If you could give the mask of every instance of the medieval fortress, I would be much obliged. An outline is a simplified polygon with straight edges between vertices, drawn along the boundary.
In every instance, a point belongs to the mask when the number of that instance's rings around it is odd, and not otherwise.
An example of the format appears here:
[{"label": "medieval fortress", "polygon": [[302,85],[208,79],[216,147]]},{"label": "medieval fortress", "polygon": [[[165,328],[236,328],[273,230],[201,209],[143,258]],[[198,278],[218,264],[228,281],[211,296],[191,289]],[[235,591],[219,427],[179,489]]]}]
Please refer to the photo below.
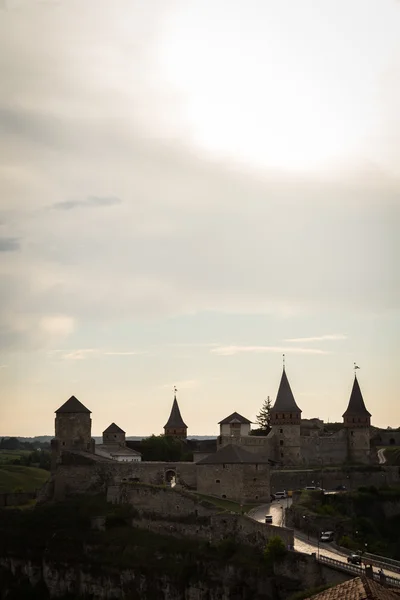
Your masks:
[{"label": "medieval fortress", "polygon": [[193,462],[146,462],[141,460],[140,443],[127,441],[123,430],[113,422],[103,433],[102,444],[95,444],[91,434],[91,412],[74,395],[56,411],[55,437],[52,441],[52,465],[51,496],[61,498],[70,493],[82,492],[99,487],[115,486],[128,481],[156,484],[175,483],[179,486],[204,494],[228,498],[242,502],[269,501],[271,492],[280,489],[294,489],[315,482],[326,486],[353,485],[348,473],[350,465],[354,485],[365,481],[365,470],[370,464],[371,472],[368,476],[372,484],[388,483],[400,477],[398,471],[387,467],[373,472],[372,465],[378,461],[373,439],[379,434],[371,428],[371,415],[366,408],[356,374],[346,410],[343,414],[343,427],[332,433],[320,419],[301,420],[301,411],[294,398],[284,367],[275,402],[271,410],[271,430],[267,436],[251,435],[251,421],[235,411],[219,423],[221,433],[216,439],[192,440],[187,438],[187,426],[183,420],[175,394],[169,419],[164,427],[164,434],[178,439],[193,456]]}]

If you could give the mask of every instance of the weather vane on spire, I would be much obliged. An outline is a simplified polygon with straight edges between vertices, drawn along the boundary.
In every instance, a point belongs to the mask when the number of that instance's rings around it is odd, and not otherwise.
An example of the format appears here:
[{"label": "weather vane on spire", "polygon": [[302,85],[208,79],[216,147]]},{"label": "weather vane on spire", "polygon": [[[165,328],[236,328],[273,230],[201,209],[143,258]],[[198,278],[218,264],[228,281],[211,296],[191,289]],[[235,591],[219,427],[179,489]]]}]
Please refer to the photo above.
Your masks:
[{"label": "weather vane on spire", "polygon": [[360,368],[356,363],[355,361],[354,364],[354,373],[356,378],[356,370]]},{"label": "weather vane on spire", "polygon": [[283,354],[283,369],[285,369],[285,354]]},{"label": "weather vane on spire", "polygon": [[178,391],[176,386],[174,386],[174,396],[176,400],[176,395],[177,391]]}]

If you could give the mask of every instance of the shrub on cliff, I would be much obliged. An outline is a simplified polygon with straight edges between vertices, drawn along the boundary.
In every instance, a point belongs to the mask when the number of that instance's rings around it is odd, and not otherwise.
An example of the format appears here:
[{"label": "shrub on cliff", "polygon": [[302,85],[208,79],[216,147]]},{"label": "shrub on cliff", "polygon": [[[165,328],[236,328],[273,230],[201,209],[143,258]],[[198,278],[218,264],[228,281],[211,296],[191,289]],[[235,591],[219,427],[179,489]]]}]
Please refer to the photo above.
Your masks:
[{"label": "shrub on cliff", "polygon": [[275,562],[282,561],[285,557],[287,553],[287,550],[283,541],[279,536],[273,536],[268,542],[264,551],[264,559],[268,567],[272,567]]}]

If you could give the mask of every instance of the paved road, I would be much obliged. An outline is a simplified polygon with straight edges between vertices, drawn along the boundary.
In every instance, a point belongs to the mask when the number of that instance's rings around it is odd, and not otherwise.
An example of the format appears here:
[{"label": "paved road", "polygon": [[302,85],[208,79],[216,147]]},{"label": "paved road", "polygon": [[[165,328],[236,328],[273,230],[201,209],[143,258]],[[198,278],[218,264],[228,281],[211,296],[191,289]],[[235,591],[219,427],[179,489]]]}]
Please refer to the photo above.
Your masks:
[{"label": "paved road", "polygon": [[[328,543],[323,543],[314,538],[309,536],[303,532],[298,530],[294,530],[294,547],[295,551],[301,552],[309,554],[314,553],[319,553],[330,558],[347,563],[347,555]],[[285,508],[290,506],[292,501],[290,497],[284,500],[274,501],[273,503],[262,505],[248,512],[250,517],[257,521],[265,523],[265,515],[271,515],[273,520],[273,525],[280,526],[284,526],[284,516]],[[385,574],[394,577],[399,578],[399,574],[391,571],[388,569],[384,569]]]},{"label": "paved road", "polygon": [[386,462],[386,458],[384,452],[385,449],[384,448],[380,448],[377,453],[378,455],[378,459],[380,464],[382,464]]}]

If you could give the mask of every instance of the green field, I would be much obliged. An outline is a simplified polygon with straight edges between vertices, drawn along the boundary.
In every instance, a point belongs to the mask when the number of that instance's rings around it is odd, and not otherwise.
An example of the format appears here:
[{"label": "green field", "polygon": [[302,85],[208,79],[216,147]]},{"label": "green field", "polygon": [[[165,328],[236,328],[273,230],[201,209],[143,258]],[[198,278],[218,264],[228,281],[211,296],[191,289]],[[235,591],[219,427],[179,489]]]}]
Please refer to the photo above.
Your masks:
[{"label": "green field", "polygon": [[51,475],[48,471],[34,467],[30,467],[6,464],[0,464],[0,492],[13,492],[17,491],[32,492],[42,487]]},{"label": "green field", "polygon": [[3,464],[8,464],[18,459],[22,456],[31,454],[33,452],[30,450],[2,450],[4,449],[0,450],[0,466]]}]

